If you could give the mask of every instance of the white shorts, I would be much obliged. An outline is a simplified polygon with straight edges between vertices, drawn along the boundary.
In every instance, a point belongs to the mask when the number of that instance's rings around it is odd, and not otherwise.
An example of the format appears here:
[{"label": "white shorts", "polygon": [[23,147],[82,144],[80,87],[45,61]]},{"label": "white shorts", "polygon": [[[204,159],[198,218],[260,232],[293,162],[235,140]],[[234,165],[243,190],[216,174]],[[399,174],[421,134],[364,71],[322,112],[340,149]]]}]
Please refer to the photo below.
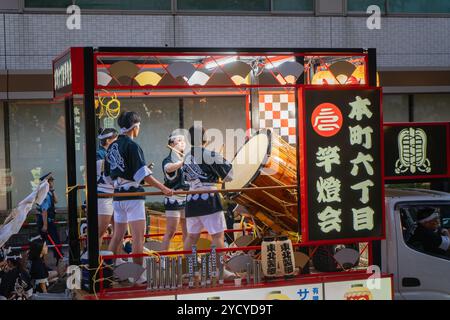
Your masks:
[{"label": "white shorts", "polygon": [[226,224],[225,217],[223,211],[220,211],[215,213],[203,216],[193,217],[187,217],[186,220],[187,232],[193,234],[197,234],[201,233],[204,228],[211,235],[216,234],[225,230],[226,230]]},{"label": "white shorts", "polygon": [[124,200],[122,201],[113,201],[114,215],[114,221],[118,223],[125,223],[129,222],[142,220],[146,221],[145,210],[145,200]]},{"label": "white shorts", "polygon": [[183,209],[179,209],[181,210],[166,210],[165,213],[166,217],[179,218],[184,219],[185,217],[185,210]]},{"label": "white shorts", "polygon": [[113,206],[113,199],[111,198],[99,198],[98,201],[98,213],[99,215],[103,215],[112,216],[114,211]]}]

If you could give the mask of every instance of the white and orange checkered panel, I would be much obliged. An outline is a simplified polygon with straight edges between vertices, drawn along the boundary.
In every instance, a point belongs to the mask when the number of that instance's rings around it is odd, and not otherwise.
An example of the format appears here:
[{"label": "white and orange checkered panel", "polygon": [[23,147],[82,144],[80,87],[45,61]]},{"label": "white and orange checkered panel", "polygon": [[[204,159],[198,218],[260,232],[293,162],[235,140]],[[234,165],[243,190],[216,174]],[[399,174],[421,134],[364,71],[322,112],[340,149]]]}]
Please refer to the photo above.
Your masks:
[{"label": "white and orange checkered panel", "polygon": [[261,128],[272,129],[279,134],[280,134],[283,139],[290,144],[295,145],[296,143],[296,120],[295,111],[296,107],[294,94],[259,94],[259,127]]}]

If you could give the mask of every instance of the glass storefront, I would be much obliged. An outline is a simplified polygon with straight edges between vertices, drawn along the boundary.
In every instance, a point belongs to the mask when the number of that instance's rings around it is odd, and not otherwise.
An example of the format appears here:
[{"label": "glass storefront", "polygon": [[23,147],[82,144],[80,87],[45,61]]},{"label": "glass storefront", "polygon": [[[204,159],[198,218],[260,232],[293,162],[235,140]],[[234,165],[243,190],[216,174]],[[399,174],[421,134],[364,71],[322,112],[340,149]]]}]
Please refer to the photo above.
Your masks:
[{"label": "glass storefront", "polygon": [[383,97],[383,114],[384,122],[408,122],[409,118],[408,95],[400,94],[384,94]]},{"label": "glass storefront", "polygon": [[66,207],[65,191],[66,183],[66,158],[65,125],[64,108],[63,103],[53,103],[50,101],[34,100],[36,101],[17,101],[9,102],[10,157],[12,182],[11,192],[12,204],[13,207],[31,192],[39,183],[39,177],[48,172],[53,172],[55,179],[55,187],[59,200],[58,207]]},{"label": "glass storefront", "polygon": [[415,94],[413,98],[414,98],[414,121],[421,122],[431,121],[432,122],[446,121],[450,121],[450,94]]}]

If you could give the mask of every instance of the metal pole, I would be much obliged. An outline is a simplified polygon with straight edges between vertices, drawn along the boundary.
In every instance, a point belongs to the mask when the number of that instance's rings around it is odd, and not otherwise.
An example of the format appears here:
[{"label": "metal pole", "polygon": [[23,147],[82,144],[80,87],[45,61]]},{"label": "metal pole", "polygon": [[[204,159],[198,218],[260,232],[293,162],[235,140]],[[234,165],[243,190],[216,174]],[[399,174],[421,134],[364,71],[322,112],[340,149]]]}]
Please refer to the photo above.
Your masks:
[{"label": "metal pole", "polygon": [[85,145],[86,185],[86,194],[88,231],[89,276],[90,292],[94,293],[95,278],[95,271],[98,267],[99,251],[98,235],[97,200],[96,165],[96,120],[94,94],[94,60],[92,47],[84,47],[84,103],[85,125]]},{"label": "metal pole", "polygon": [[[368,51],[368,69],[369,85],[374,87],[377,86],[377,74],[376,49],[374,48],[369,48]],[[381,258],[382,260],[381,253],[381,242],[382,241],[378,240],[377,241],[373,241],[372,246],[372,252],[373,264],[379,266],[380,270],[381,268]]]},{"label": "metal pole", "polygon": [[[73,97],[65,98],[65,107],[66,151],[67,187],[75,186],[77,182],[76,165],[75,140],[74,112],[73,109]],[[73,189],[67,196],[68,216],[69,242],[69,261],[70,265],[80,265],[80,244],[78,238],[77,204],[77,189]]]}]

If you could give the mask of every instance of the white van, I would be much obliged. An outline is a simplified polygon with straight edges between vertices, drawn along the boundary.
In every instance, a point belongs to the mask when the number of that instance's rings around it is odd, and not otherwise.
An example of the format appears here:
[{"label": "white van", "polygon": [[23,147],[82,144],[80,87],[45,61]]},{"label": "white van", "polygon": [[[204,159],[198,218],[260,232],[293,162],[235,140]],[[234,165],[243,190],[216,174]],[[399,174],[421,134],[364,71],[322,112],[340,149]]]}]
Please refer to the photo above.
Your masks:
[{"label": "white van", "polygon": [[450,229],[450,194],[436,191],[419,189],[386,189],[386,240],[382,241],[381,247],[382,257],[382,272],[394,274],[394,299],[450,299],[450,254],[442,256],[425,253],[419,244],[411,243],[410,238],[414,231],[416,224],[416,211],[423,206],[439,208],[442,228]]},{"label": "white van", "polygon": [[[450,194],[438,191],[419,189],[395,189],[385,188],[386,219],[386,240],[381,241],[381,273],[393,274],[394,299],[450,299],[450,253],[442,256],[426,253],[419,243],[412,243],[411,237],[415,231],[417,210],[423,207],[436,207],[440,210],[441,227],[450,229]],[[321,246],[317,248],[312,260],[314,269],[320,272],[334,272],[343,270],[337,264],[333,257],[336,253],[344,248],[358,249],[358,245],[354,244],[332,246]],[[360,263],[358,261],[354,266]]]}]

